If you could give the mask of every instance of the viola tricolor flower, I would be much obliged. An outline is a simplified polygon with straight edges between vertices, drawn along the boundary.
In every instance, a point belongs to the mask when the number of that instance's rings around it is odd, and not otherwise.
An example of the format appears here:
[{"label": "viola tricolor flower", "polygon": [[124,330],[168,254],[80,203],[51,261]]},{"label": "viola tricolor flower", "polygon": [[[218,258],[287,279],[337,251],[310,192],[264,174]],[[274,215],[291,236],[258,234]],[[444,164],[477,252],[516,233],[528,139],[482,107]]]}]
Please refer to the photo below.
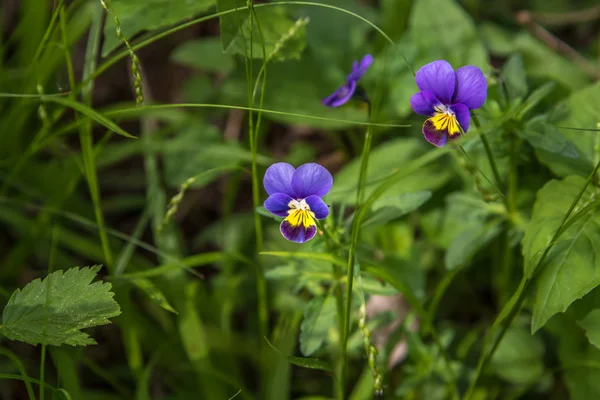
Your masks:
[{"label": "viola tricolor flower", "polygon": [[412,109],[418,114],[432,117],[425,121],[422,130],[426,140],[438,147],[444,146],[448,139],[454,139],[460,137],[461,131],[467,132],[470,121],[470,110],[480,108],[485,102],[487,95],[487,81],[482,71],[477,66],[465,66],[454,71],[452,67],[447,61],[439,60],[423,66],[416,74],[416,83],[421,91],[413,95],[410,101]]},{"label": "viola tricolor flower", "polygon": [[373,62],[373,56],[368,54],[363,57],[360,63],[355,60],[353,64],[352,71],[348,76],[345,84],[339,88],[331,95],[321,101],[325,106],[332,107],[338,107],[343,105],[349,101],[352,98],[356,91],[358,82],[366,72]]},{"label": "viola tricolor flower", "polygon": [[263,182],[265,190],[269,195],[263,206],[271,213],[277,216],[285,218],[280,225],[280,231],[287,240],[298,243],[303,243],[311,239],[315,236],[317,228],[315,219],[320,220],[326,218],[329,213],[329,208],[322,199],[332,187],[333,179],[330,173],[321,165],[314,163],[303,164],[296,170],[291,164],[281,162],[271,165],[266,171]]}]

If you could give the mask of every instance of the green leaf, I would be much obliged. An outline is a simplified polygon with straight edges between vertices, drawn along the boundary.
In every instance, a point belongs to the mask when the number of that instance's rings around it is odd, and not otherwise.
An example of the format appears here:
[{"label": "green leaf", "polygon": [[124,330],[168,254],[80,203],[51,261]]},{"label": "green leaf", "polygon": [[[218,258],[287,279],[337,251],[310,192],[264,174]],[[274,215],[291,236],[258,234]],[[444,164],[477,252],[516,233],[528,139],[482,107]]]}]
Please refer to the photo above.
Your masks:
[{"label": "green leaf", "polygon": [[322,346],[329,334],[329,330],[335,326],[335,322],[337,318],[335,300],[332,295],[315,297],[310,301],[306,307],[300,330],[300,350],[305,357],[308,357],[317,351]]},{"label": "green leaf", "polygon": [[61,388],[61,389],[54,390],[52,396],[52,400],[71,400],[72,398],[68,392],[64,389]]},{"label": "green leaf", "polygon": [[102,282],[91,283],[100,269],[100,265],[95,267],[75,268],[53,272],[43,280],[37,279],[31,282],[22,289],[14,292],[3,311],[1,331],[7,338],[35,345],[42,343],[59,346],[63,344],[76,345],[87,345],[97,343],[81,330],[95,326],[109,324],[109,319],[120,314],[120,307],[113,298],[114,294],[111,290],[111,284]]},{"label": "green leaf", "polygon": [[160,290],[152,281],[146,278],[139,278],[137,279],[132,279],[131,282],[148,296],[150,300],[162,308],[177,315],[177,311],[171,306],[164,294]]},{"label": "green leaf", "polygon": [[[195,15],[206,11],[215,4],[215,0],[111,0],[112,8],[119,19],[123,34],[129,39],[138,33],[145,30],[152,30],[171,25],[189,19]],[[102,52],[104,57],[120,44],[116,34],[116,28],[114,20],[109,14],[104,30],[104,42]]]},{"label": "green leaf", "polygon": [[472,19],[466,11],[453,0],[421,0],[414,2],[409,23],[409,31],[414,42],[419,49],[426,49],[429,55],[427,60],[423,60],[422,64],[438,59],[444,59],[451,63],[455,68],[465,65],[475,65],[481,68],[484,72],[489,70],[488,61],[488,56]]},{"label": "green leaf", "polygon": [[[480,32],[491,52],[497,55],[508,56],[513,53],[520,53],[523,59],[526,71],[531,76],[554,81],[569,89],[574,90],[584,87],[590,80],[583,71],[572,62],[547,46],[528,32],[523,32],[515,35],[513,31],[490,23],[482,24]],[[564,71],[569,71],[568,75]]]},{"label": "green leaf", "polygon": [[528,87],[526,74],[522,57],[518,54],[513,54],[502,67],[502,77],[506,85],[509,96],[511,99],[516,98],[525,98],[528,92]]},{"label": "green leaf", "polygon": [[538,336],[531,335],[528,330],[520,327],[513,327],[508,330],[499,345],[491,360],[490,365],[496,374],[503,379],[517,385],[532,385],[537,382],[544,372],[544,365],[543,361],[544,349],[543,343]]},{"label": "green leaf", "polygon": [[[600,283],[600,257],[597,257],[597,243],[600,243],[600,218],[595,211],[586,215],[574,223],[563,233],[546,258],[543,264],[538,267],[542,270],[536,278],[537,289],[533,311],[532,332],[537,331],[555,314],[566,310],[572,302],[582,297]],[[531,220],[525,231],[523,239],[524,272],[526,276],[530,276],[561,223],[572,202],[585,184],[585,179],[575,176],[571,176],[561,181],[552,180],[538,191]],[[578,207],[590,202],[594,195],[593,189],[589,188],[583,195]]]},{"label": "green leaf", "polygon": [[580,321],[578,323],[585,331],[590,343],[600,349],[600,309],[595,309],[590,312]]},{"label": "green leaf", "polygon": [[393,267],[385,263],[380,263],[364,260],[361,265],[362,271],[382,280],[395,288],[402,294],[421,317],[425,317],[426,313],[419,299],[420,296],[416,293],[412,289],[409,281],[411,277],[406,276],[406,271],[400,271],[397,267],[397,262]]},{"label": "green leaf", "polygon": [[523,103],[516,117],[519,120],[523,118],[527,113],[537,105],[545,98],[550,95],[557,85],[553,82],[547,82],[541,86],[531,93]]},{"label": "green leaf", "polygon": [[462,223],[460,228],[456,230],[456,234],[445,255],[445,262],[447,269],[451,270],[466,264],[476,252],[482,248],[499,234],[502,230],[502,220],[498,219],[487,222],[477,219],[467,219]]},{"label": "green leaf", "polygon": [[[594,149],[597,143],[600,142],[600,132],[597,132],[597,123],[600,122],[600,81],[594,84],[571,94],[566,102],[567,107],[569,111],[568,118],[555,122],[563,136],[576,147],[579,155],[578,165],[587,166],[586,171],[569,169],[568,165],[558,169],[550,165],[551,169],[562,176],[566,176],[566,174],[577,174],[583,176],[587,176],[593,168],[595,156]],[[589,132],[584,130],[589,128]]]},{"label": "green leaf", "polygon": [[208,37],[208,38],[197,39],[188,41],[177,47],[171,56],[171,60],[176,63],[186,66],[212,72],[216,72],[225,75],[232,71],[235,66],[233,56],[223,53],[219,38]]},{"label": "green leaf", "polygon": [[[251,161],[251,152],[236,143],[223,143],[219,137],[220,133],[214,126],[207,124],[202,121],[196,121],[194,123],[184,127],[178,135],[163,143],[164,172],[166,180],[171,186],[178,187],[185,183],[191,177],[199,176],[189,187],[198,188],[206,185],[223,173],[224,163],[230,164],[233,169],[235,165]],[[272,159],[258,154],[257,162],[261,165],[269,165]]]},{"label": "green leaf", "polygon": [[68,107],[80,112],[94,121],[104,126],[108,129],[120,135],[134,139],[137,138],[128,133],[106,117],[95,110],[82,103],[77,102],[69,99],[57,97],[43,97],[43,101],[56,103],[65,107]]},{"label": "green leaf", "polygon": [[[387,142],[383,145],[372,150],[367,171],[367,178],[365,188],[365,196],[368,197],[386,177],[406,166],[413,161],[427,149],[421,139],[407,139],[403,138]],[[445,183],[450,176],[448,172],[440,169],[438,164],[432,164],[400,180],[386,192],[386,199],[382,202],[400,200],[408,193],[425,191],[436,188]],[[356,201],[356,190],[361,160],[355,159],[344,167],[334,178],[334,185],[328,196],[328,201],[352,204]],[[414,195],[418,197],[426,195]]]},{"label": "green leaf", "polygon": [[432,193],[429,191],[420,191],[422,192],[407,193],[396,196],[390,196],[382,197],[373,204],[372,209],[372,213],[363,223],[363,227],[383,225],[415,210],[431,198]]},{"label": "green leaf", "polygon": [[547,165],[552,171],[562,176],[569,175],[575,172],[583,176],[590,171],[592,167],[591,162],[587,161],[581,157],[577,149],[573,143],[566,139],[564,135],[555,127],[539,119],[534,119],[525,125],[525,129],[517,131],[517,134],[524,139],[535,149],[537,157],[542,163]]},{"label": "green leaf", "polygon": [[[281,7],[255,8],[256,17],[252,19],[250,11],[246,9],[220,17],[221,27],[221,43],[223,51],[228,54],[238,54],[250,56],[250,49],[252,45],[252,58],[272,60],[298,59],[306,45],[306,37],[305,26],[309,21],[304,19],[295,21],[288,17]],[[235,9],[236,0],[218,0],[217,3],[219,11]],[[236,2],[239,8],[241,2]],[[265,51],[263,55],[263,42]]]},{"label": "green leaf", "polygon": [[292,356],[287,355],[283,354],[275,347],[265,338],[269,346],[279,354],[285,358],[292,364],[297,366],[309,369],[314,369],[332,372],[332,367],[328,362],[314,358],[307,358]]},{"label": "green leaf", "polygon": [[557,351],[563,373],[563,378],[569,393],[569,399],[574,400],[587,400],[600,398],[600,350],[589,343],[583,332],[575,323],[572,319],[565,315],[560,315],[551,320],[547,325],[554,334],[558,336]]}]

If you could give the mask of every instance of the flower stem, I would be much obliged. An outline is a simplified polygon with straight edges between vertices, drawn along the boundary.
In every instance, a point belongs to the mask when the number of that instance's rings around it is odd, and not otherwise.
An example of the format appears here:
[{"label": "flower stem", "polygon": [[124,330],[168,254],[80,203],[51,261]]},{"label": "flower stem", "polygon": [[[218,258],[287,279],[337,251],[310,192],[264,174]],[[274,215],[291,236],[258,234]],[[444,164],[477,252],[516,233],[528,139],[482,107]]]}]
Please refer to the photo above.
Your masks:
[{"label": "flower stem", "polygon": [[475,114],[471,114],[471,117],[475,125],[480,133],[480,137],[486,153],[491,168],[495,179],[499,189],[503,188],[503,181],[499,173],[495,159],[489,143],[485,134],[481,130],[481,126],[478,119]]},{"label": "flower stem", "polygon": [[[351,229],[351,240],[349,249],[347,271],[346,301],[345,306],[344,322],[341,343],[342,349],[340,379],[342,387],[342,399],[343,397],[344,386],[347,370],[347,344],[349,335],[352,304],[352,297],[355,257],[356,249],[360,228],[360,218],[356,218],[361,208],[364,195],[364,186],[366,178],[370,151],[372,140],[372,127],[368,126],[366,132],[361,157],[361,163],[357,189],[355,217]],[[371,106],[368,102],[368,108],[369,122],[371,118]]]},{"label": "flower stem", "polygon": [[514,253],[511,246],[510,229],[516,224],[517,218],[516,194],[518,185],[517,162],[519,143],[518,139],[513,132],[509,132],[509,167],[506,200],[508,220],[508,227],[504,234],[504,243],[503,256],[501,268],[501,285],[502,289],[501,300],[503,305],[505,298],[505,294],[507,294],[510,284],[513,269]]}]

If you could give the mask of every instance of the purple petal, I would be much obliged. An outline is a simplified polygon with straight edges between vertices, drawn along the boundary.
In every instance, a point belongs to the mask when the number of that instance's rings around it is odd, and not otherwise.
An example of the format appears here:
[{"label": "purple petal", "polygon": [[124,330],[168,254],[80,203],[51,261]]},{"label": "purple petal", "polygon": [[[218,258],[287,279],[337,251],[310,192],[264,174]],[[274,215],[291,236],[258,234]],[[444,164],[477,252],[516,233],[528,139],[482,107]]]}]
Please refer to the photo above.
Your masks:
[{"label": "purple petal", "polygon": [[291,164],[280,162],[272,165],[267,169],[263,180],[263,184],[266,191],[270,195],[277,193],[284,193],[291,197],[295,197],[295,194],[292,188],[292,177],[296,169]]},{"label": "purple petal", "polygon": [[444,131],[437,130],[431,120],[432,119],[428,119],[424,123],[422,131],[427,141],[434,145],[438,147],[442,147],[446,144],[448,137],[448,132]]},{"label": "purple petal", "polygon": [[457,83],[456,94],[453,100],[454,103],[460,103],[465,105],[470,109],[476,109],[481,107],[485,102],[487,95],[487,81],[482,71],[477,66],[465,66],[456,70]]},{"label": "purple petal", "polygon": [[322,104],[329,107],[338,107],[343,105],[348,102],[354,93],[356,88],[356,81],[349,81],[344,85],[339,88],[331,95],[324,99],[323,98]]},{"label": "purple petal", "polygon": [[357,81],[361,79],[367,71],[372,64],[374,60],[373,56],[367,53],[360,62],[354,61],[353,66],[352,72],[348,75],[348,81]]},{"label": "purple petal", "polygon": [[433,92],[427,91],[423,91],[415,94],[411,97],[410,102],[412,108],[415,113],[428,116],[433,116],[435,112],[434,107],[442,105]]},{"label": "purple petal", "polygon": [[462,104],[455,104],[449,108],[453,111],[460,126],[465,133],[468,131],[470,123],[470,113],[469,109],[466,105]]},{"label": "purple petal", "polygon": [[300,166],[294,173],[292,177],[292,187],[295,193],[298,198],[305,198],[311,195],[315,195],[322,197],[326,195],[332,187],[333,179],[331,175],[327,169],[320,165],[315,163],[308,163]]},{"label": "purple petal", "polygon": [[291,197],[286,194],[282,193],[276,193],[269,196],[264,203],[264,207],[271,213],[277,216],[283,217],[287,217],[290,209],[289,203],[293,200]]},{"label": "purple petal", "polygon": [[290,241],[298,243],[303,243],[311,239],[315,236],[317,228],[316,225],[304,226],[303,224],[297,225],[293,225],[286,219],[280,224],[280,231],[285,238]]},{"label": "purple petal", "polygon": [[455,88],[456,80],[456,76],[452,67],[447,61],[439,60],[428,64],[419,69],[416,74],[416,81],[417,85],[421,91],[428,91],[433,92],[436,97],[444,104],[450,104]]},{"label": "purple petal", "polygon": [[315,218],[319,220],[326,218],[329,214],[329,208],[325,202],[319,196],[313,195],[304,199],[309,206],[311,211],[315,214]]}]

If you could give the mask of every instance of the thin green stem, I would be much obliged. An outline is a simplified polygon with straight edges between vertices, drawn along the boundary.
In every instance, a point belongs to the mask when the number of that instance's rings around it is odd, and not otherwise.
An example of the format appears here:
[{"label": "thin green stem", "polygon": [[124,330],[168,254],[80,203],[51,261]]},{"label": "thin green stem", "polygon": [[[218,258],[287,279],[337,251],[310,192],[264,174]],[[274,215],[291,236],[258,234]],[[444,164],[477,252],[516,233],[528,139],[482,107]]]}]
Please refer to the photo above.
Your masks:
[{"label": "thin green stem", "polygon": [[[84,166],[84,171],[92,200],[97,223],[100,228],[99,232],[105,260],[107,267],[111,267],[113,263],[112,255],[106,233],[103,228],[104,226],[104,218],[100,203],[100,196],[96,172],[95,159],[91,134],[91,121],[87,120],[84,124],[80,126],[79,133],[81,147]],[[92,74],[96,67],[96,60],[100,43],[102,22],[101,13],[97,12],[92,24],[88,40],[88,44],[83,74],[84,78]],[[67,42],[66,25],[66,17],[64,8],[60,10],[60,25],[70,86],[75,88],[76,82],[69,47]],[[91,105],[93,86],[93,79],[82,87],[82,97],[86,105]],[[73,101],[75,98],[75,94],[71,93],[70,97]]]},{"label": "thin green stem", "polygon": [[503,185],[503,181],[499,173],[495,159],[489,143],[485,134],[481,130],[481,126],[478,119],[475,114],[471,114],[471,118],[472,118],[475,125],[480,133],[480,137],[486,153],[493,174],[499,189],[502,190]]},{"label": "thin green stem", "polygon": [[[338,328],[341,338],[341,335],[344,329],[344,322],[343,318],[344,312],[344,307],[343,294],[341,284],[342,272],[339,265],[336,263],[332,263],[332,271],[335,282],[335,287],[334,292],[336,299],[336,304],[338,319]],[[334,254],[336,245],[342,248],[337,240],[325,229],[320,221],[317,221],[318,228],[324,232],[325,243],[329,254]],[[339,344],[339,354],[335,357],[337,360],[337,364],[336,373],[341,376],[343,368],[343,362],[342,355],[345,351],[345,347],[340,339]],[[340,379],[334,379],[334,388],[337,400],[344,400],[344,382]]]},{"label": "thin green stem", "polygon": [[[341,360],[341,370],[338,379],[340,381],[342,398],[344,394],[346,373],[347,373],[347,345],[349,334],[351,321],[352,301],[352,296],[354,272],[355,256],[360,229],[360,219],[356,218],[363,206],[364,189],[367,173],[370,151],[372,143],[372,130],[369,126],[366,131],[361,158],[360,169],[356,194],[356,209],[351,231],[351,240],[349,250],[347,268],[346,297],[344,319],[344,323],[341,340],[342,351]],[[369,110],[368,114],[370,119],[371,113],[370,104],[368,104]]]},{"label": "thin green stem", "polygon": [[46,332],[48,320],[48,309],[51,301],[52,275],[55,266],[58,241],[58,237],[60,233],[60,226],[55,224],[52,234],[50,254],[47,273],[47,277],[45,282],[46,286],[46,295],[44,309],[43,334],[43,340],[41,348],[40,375],[39,400],[44,400],[45,394],[45,369],[47,348],[46,341]]},{"label": "thin green stem", "polygon": [[[91,120],[80,129],[80,140],[82,148],[82,152],[90,194],[92,199],[96,220],[100,229],[99,231],[104,257],[109,270],[113,264],[113,257],[107,235],[104,229],[104,217],[101,205],[100,191],[98,182],[94,149],[93,150]],[[93,74],[97,66],[97,61],[102,33],[102,12],[98,4],[89,34],[83,73],[83,80]],[[91,106],[94,86],[94,81],[90,80],[82,89],[82,100],[87,106]]]},{"label": "thin green stem", "polygon": [[[258,132],[260,117],[260,111],[257,115],[256,125],[254,118],[253,111],[249,111],[248,121],[249,125],[249,143],[251,154],[252,195],[254,210],[255,237],[257,254],[261,254],[263,247],[263,242],[262,219],[257,210],[260,205],[261,189],[258,174]],[[266,54],[262,32],[251,0],[248,0],[247,7],[250,11],[250,31],[249,50],[247,47],[242,25],[238,26],[243,38],[245,53],[245,62],[248,96],[248,108],[254,108],[254,96],[256,92],[253,73],[253,46],[254,24],[256,20],[263,47],[263,61]],[[267,285],[261,260],[257,258],[256,265],[256,282],[259,332],[259,343],[263,343],[262,338],[268,338],[268,324],[269,326]],[[264,97],[265,81],[267,80],[263,78],[263,84],[260,97],[261,107]],[[241,10],[236,5],[236,10]],[[255,84],[258,86],[258,79]]]},{"label": "thin green stem", "polygon": [[[483,350],[480,355],[475,375],[470,383],[464,398],[466,400],[471,400],[478,382],[481,376],[483,371],[487,366],[507,330],[518,313],[528,293],[529,288],[541,271],[546,258],[561,234],[565,232],[564,226],[569,223],[569,218],[598,171],[600,167],[599,161],[592,172],[588,177],[585,184],[580,191],[571,204],[561,223],[533,269],[529,274],[524,276],[519,286],[511,298],[506,304],[496,318],[486,337]],[[573,218],[579,218],[579,213]],[[498,327],[501,330],[496,334]],[[488,346],[491,341],[492,344]]]},{"label": "thin green stem", "polygon": [[504,236],[504,245],[502,259],[501,271],[502,277],[501,281],[502,287],[502,295],[501,300],[504,301],[504,296],[509,288],[512,275],[514,257],[514,253],[511,245],[510,230],[515,224],[517,217],[516,193],[518,186],[517,166],[518,150],[519,144],[518,139],[514,133],[510,133],[509,142],[509,165],[506,207],[507,205],[508,222],[507,220],[508,227],[505,231]]},{"label": "thin green stem", "polygon": [[[35,393],[31,383],[40,383],[36,379],[30,378],[27,374],[24,364],[18,356],[10,350],[6,348],[0,347],[0,355],[4,355],[10,359],[15,365],[20,374],[21,375],[15,375],[12,379],[20,379],[24,382],[28,396],[30,400],[36,400]],[[7,379],[7,375],[3,374],[0,378]]]}]

